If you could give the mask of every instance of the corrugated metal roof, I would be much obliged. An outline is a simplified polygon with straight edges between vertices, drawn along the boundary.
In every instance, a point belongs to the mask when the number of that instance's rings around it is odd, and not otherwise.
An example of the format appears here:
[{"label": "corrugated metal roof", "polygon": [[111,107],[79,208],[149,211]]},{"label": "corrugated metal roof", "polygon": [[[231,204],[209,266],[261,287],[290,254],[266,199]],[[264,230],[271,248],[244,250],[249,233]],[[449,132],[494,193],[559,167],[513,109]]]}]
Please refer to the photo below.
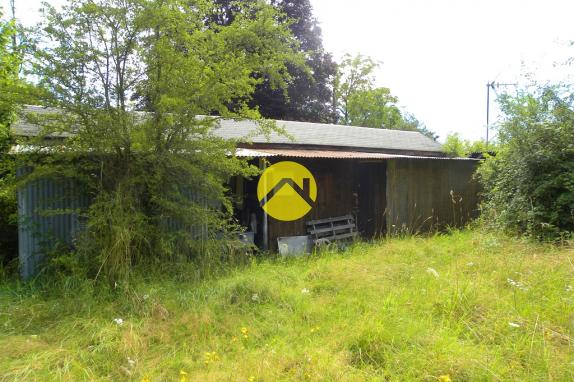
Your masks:
[{"label": "corrugated metal roof", "polygon": [[[40,127],[20,117],[11,127],[12,131],[15,135],[22,136],[37,136],[39,133]],[[35,114],[43,116],[50,119],[50,115],[58,114],[59,110],[56,108],[47,108],[39,106],[28,105],[21,111],[25,114]],[[56,134],[52,134],[51,137],[58,137],[63,138],[68,137],[72,134],[66,133],[60,133]]]},{"label": "corrugated metal roof", "polygon": [[[220,119],[213,133],[221,138],[238,140],[248,138],[250,142],[257,143],[291,145],[326,146],[357,149],[374,150],[394,150],[427,152],[432,155],[441,153],[441,145],[418,132],[325,124],[276,120],[277,127],[284,129],[287,135],[274,131],[267,136],[260,133],[257,122],[248,120],[238,120]],[[39,127],[22,119],[12,125],[15,134],[25,136],[33,136],[38,134]],[[50,114],[57,113],[58,109],[35,106],[28,106],[24,109],[24,113]]]},{"label": "corrugated metal roof", "polygon": [[253,157],[251,158],[260,157],[266,157],[277,156],[277,154],[274,154],[266,151],[250,149],[242,148],[237,148],[236,151],[236,156],[239,157]]},{"label": "corrugated metal roof", "polygon": [[468,158],[431,157],[429,156],[417,156],[393,154],[353,151],[314,150],[298,149],[251,149],[239,148],[236,152],[237,157],[282,157],[305,158],[349,159],[393,159],[397,158],[416,159],[460,160],[467,160],[476,161],[476,159]]}]

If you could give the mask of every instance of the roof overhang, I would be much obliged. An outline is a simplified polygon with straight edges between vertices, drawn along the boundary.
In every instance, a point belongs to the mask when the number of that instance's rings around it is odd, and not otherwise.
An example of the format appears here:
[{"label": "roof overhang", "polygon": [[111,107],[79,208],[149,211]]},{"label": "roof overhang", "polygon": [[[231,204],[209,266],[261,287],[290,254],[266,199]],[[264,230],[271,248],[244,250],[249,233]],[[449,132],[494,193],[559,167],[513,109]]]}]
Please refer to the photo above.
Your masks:
[{"label": "roof overhang", "polygon": [[457,158],[425,156],[406,155],[355,151],[312,150],[300,149],[258,149],[238,148],[235,154],[239,157],[263,158],[274,157],[301,158],[336,159],[351,159],[374,160],[380,160],[404,158],[405,159],[420,159],[443,160],[456,160],[477,161],[477,159],[469,158]]}]

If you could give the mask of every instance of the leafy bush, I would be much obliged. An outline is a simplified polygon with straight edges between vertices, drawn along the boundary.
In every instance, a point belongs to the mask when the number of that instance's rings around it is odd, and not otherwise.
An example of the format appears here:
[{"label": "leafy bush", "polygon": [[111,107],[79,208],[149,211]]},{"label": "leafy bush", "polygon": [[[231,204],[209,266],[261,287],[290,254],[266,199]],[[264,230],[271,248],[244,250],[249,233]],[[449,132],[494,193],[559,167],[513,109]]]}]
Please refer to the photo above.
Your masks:
[{"label": "leafy bush", "polygon": [[483,205],[486,218],[498,226],[542,239],[555,239],[574,232],[574,95],[564,88],[546,87],[530,92],[522,92],[515,96],[503,95],[500,100],[501,108],[506,117],[499,127],[499,138],[501,145],[496,157],[489,160],[480,168],[479,174],[486,192]]},{"label": "leafy bush", "polygon": [[17,206],[16,196],[13,189],[10,185],[13,176],[10,170],[12,166],[12,161],[7,154],[11,143],[11,137],[9,133],[9,125],[2,122],[0,115],[0,266],[4,266],[17,256],[17,242],[18,240],[16,218]]},{"label": "leafy bush", "polygon": [[458,133],[454,133],[448,135],[443,146],[443,150],[448,156],[453,157],[465,157],[472,153],[479,152],[483,153],[491,150],[495,150],[496,148],[495,144],[491,143],[490,142],[488,146],[484,140],[473,141],[462,139]]},{"label": "leafy bush", "polygon": [[[32,72],[37,79],[42,106],[52,107],[53,112],[23,116],[40,127],[40,135],[30,142],[30,150],[19,155],[19,165],[34,169],[20,184],[40,178],[73,180],[92,201],[90,208],[80,207],[78,213],[86,219],[86,231],[77,243],[77,257],[94,277],[101,275],[113,283],[127,278],[136,263],[190,259],[209,254],[204,243],[206,235],[193,233],[199,230],[220,239],[228,229],[232,208],[225,182],[233,176],[254,176],[259,170],[245,159],[232,156],[237,142],[223,140],[212,134],[217,122],[216,116],[239,119],[259,119],[259,111],[249,106],[254,90],[266,78],[274,88],[284,88],[290,82],[287,65],[304,65],[304,56],[296,52],[297,43],[286,24],[277,22],[279,14],[265,2],[245,2],[230,25],[220,26],[209,21],[215,6],[212,1],[188,2],[176,0],[153,2],[138,0],[117,1],[97,0],[70,1],[59,10],[47,4],[30,59]],[[66,269],[74,269],[75,264],[68,259],[59,263]],[[258,125],[267,133],[275,127],[262,121]]]},{"label": "leafy bush", "polygon": [[[4,265],[17,256],[17,229],[15,217],[17,206],[15,194],[9,185],[11,178],[12,159],[8,155],[13,139],[10,133],[10,123],[14,114],[14,99],[13,90],[19,86],[18,70],[21,60],[17,48],[13,44],[12,39],[16,32],[15,25],[11,22],[0,21],[0,147],[0,266]],[[0,18],[2,13],[0,8]]]}]

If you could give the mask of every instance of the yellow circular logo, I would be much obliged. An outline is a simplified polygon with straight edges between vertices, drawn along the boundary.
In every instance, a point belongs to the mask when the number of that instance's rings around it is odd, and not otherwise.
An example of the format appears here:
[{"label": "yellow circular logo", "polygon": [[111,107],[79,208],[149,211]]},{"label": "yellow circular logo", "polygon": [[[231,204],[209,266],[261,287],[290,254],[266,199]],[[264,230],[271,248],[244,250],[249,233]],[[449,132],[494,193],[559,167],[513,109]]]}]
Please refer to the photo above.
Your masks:
[{"label": "yellow circular logo", "polygon": [[297,163],[289,161],[283,161],[272,165],[263,172],[258,183],[257,190],[258,199],[261,206],[267,214],[278,220],[287,221],[293,221],[299,219],[307,214],[311,209],[317,197],[317,187],[315,179],[309,170],[303,166]]}]

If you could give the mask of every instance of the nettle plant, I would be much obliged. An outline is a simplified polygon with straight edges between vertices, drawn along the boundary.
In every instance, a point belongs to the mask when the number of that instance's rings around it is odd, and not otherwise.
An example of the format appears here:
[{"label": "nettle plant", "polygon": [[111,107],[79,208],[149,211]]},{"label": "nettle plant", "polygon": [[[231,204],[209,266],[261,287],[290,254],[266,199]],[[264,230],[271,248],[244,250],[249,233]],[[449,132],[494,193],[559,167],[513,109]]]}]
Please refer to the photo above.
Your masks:
[{"label": "nettle plant", "polygon": [[[53,114],[27,117],[42,127],[41,134],[34,140],[34,149],[21,157],[22,164],[30,164],[35,170],[24,181],[42,177],[76,179],[90,195],[92,203],[85,213],[87,217],[86,239],[79,249],[78,259],[84,259],[93,273],[105,273],[112,279],[126,277],[134,263],[148,259],[163,259],[198,256],[201,251],[189,233],[192,226],[208,227],[207,231],[219,237],[226,231],[231,209],[225,183],[232,175],[251,176],[258,170],[233,154],[236,142],[225,141],[212,135],[216,117],[260,119],[258,111],[248,106],[256,86],[265,78],[278,88],[285,87],[289,81],[287,65],[304,65],[304,57],[296,52],[297,44],[283,18],[263,1],[243,2],[232,23],[223,26],[215,24],[210,16],[216,9],[212,1],[81,0],[71,2],[60,11],[44,3],[44,20],[38,28],[31,60],[31,72],[42,92],[41,104],[55,109]],[[273,124],[261,121],[260,126],[263,131],[274,129]],[[44,139],[56,136],[66,139]]]}]

